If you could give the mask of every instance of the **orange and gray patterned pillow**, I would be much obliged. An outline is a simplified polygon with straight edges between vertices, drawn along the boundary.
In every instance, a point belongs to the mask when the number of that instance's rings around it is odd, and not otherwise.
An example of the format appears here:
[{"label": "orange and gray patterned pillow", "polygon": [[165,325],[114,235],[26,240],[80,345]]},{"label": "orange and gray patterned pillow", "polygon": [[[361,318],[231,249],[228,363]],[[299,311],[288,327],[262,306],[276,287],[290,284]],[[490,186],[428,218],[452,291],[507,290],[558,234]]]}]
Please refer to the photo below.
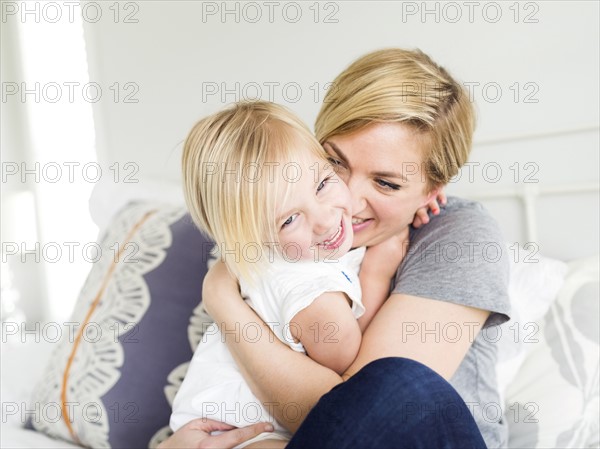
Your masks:
[{"label": "orange and gray patterned pillow", "polygon": [[515,379],[508,388],[504,415],[510,429],[509,448],[546,448],[550,447],[575,448],[600,447],[599,424],[599,410],[600,406],[599,387],[600,352],[599,339],[600,326],[599,293],[599,266],[598,257],[571,262],[565,281],[556,299],[540,322],[535,344],[527,356]]},{"label": "orange and gray patterned pillow", "polygon": [[[131,203],[117,214],[102,239],[103,256],[93,267],[81,292],[69,325],[76,330],[59,342],[34,392],[33,404],[53,412],[36,414],[36,420],[30,420],[27,426],[52,436],[95,448],[121,447],[134,448],[154,447],[171,433],[168,426],[172,401],[203,331],[210,320],[200,305],[202,284],[211,256],[212,243],[200,233],[183,207]],[[119,243],[120,253],[116,256],[112,249]]]}]

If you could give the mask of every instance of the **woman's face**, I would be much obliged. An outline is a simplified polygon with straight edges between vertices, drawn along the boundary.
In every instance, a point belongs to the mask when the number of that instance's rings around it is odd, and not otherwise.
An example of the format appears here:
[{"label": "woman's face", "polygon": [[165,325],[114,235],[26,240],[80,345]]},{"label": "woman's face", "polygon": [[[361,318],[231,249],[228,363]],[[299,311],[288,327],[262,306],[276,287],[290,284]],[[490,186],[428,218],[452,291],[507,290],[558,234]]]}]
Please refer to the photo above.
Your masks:
[{"label": "woman's face", "polygon": [[338,166],[338,174],[348,185],[352,198],[352,225],[354,233],[353,247],[372,246],[406,230],[418,209],[426,205],[436,192],[427,192],[425,174],[422,164],[422,150],[420,141],[408,126],[397,123],[375,123],[352,133],[332,137],[324,142],[324,147],[330,156],[333,164]]}]

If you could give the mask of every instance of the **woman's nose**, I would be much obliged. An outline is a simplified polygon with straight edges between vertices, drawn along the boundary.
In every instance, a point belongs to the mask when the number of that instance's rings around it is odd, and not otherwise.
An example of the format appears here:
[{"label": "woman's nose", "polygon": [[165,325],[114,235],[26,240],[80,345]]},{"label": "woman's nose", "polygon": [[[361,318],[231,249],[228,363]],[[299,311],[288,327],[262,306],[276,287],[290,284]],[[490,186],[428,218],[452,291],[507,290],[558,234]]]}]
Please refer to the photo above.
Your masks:
[{"label": "woman's nose", "polygon": [[366,185],[364,181],[362,182],[352,177],[349,177],[346,182],[351,195],[352,205],[352,215],[357,215],[366,208],[367,202],[365,193]]}]

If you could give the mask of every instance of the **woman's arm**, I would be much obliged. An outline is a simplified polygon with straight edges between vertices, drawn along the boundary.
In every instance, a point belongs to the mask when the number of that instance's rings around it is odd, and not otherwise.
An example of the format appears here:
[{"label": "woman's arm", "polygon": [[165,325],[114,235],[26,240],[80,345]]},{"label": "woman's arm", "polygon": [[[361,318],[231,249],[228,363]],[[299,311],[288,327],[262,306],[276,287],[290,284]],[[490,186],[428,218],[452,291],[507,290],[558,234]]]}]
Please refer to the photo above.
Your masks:
[{"label": "woman's arm", "polygon": [[371,361],[386,357],[405,357],[422,363],[435,371],[448,381],[457,369],[486,320],[491,312],[453,303],[402,294],[392,294],[374,318],[364,335],[359,354],[353,364],[342,377],[346,380]]},{"label": "woman's arm", "polygon": [[405,254],[408,246],[408,227],[405,232],[378,244],[367,248],[360,270],[359,275],[362,293],[362,301],[365,308],[365,312],[358,320],[359,327],[363,333],[389,296],[390,285]]}]

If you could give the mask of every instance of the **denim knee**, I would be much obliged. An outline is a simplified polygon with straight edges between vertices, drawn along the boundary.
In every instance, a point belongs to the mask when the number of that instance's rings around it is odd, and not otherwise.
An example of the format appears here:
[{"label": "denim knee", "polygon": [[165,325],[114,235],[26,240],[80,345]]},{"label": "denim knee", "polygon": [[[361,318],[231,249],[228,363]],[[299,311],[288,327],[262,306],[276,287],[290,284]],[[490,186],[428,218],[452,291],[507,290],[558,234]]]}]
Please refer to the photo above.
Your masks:
[{"label": "denim knee", "polygon": [[453,448],[485,448],[485,444],[472,416],[461,397],[451,385],[437,373],[421,363],[407,358],[390,357],[377,360],[368,364],[347,381],[340,384],[322,397],[288,445],[290,449],[310,447],[356,449],[376,448],[381,449],[401,448],[422,449],[434,447],[446,449]]},{"label": "denim knee", "polygon": [[399,357],[389,357],[376,360],[368,364],[345,383],[352,383],[363,391],[368,385],[376,386],[377,390],[384,391],[388,400],[404,404],[408,409],[412,405],[418,405],[422,407],[433,407],[450,410],[452,415],[461,415],[468,410],[462,398],[450,383],[432,369],[421,363],[411,359]]}]

